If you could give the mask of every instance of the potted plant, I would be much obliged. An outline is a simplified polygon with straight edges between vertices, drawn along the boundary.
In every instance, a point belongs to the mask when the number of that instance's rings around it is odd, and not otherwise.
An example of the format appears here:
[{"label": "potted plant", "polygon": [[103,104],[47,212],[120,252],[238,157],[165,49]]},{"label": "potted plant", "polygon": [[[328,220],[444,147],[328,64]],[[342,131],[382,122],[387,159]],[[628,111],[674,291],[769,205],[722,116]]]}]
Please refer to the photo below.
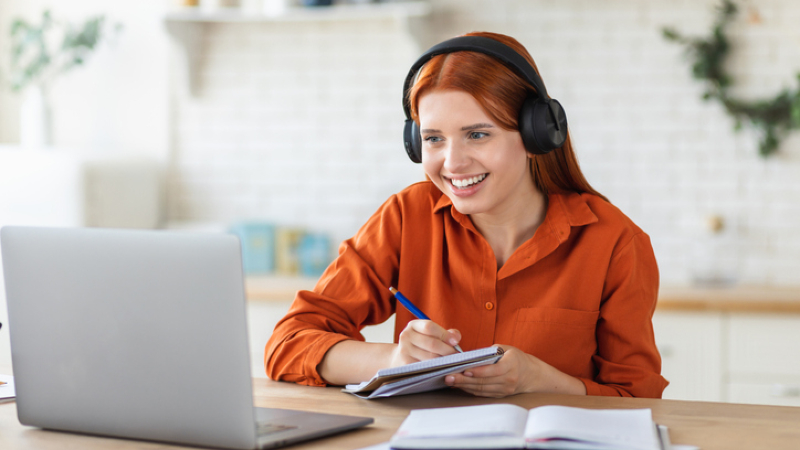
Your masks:
[{"label": "potted plant", "polygon": [[[11,52],[10,77],[11,90],[22,93],[20,142],[24,146],[40,147],[52,145],[50,110],[48,94],[50,86],[56,77],[78,66],[83,65],[88,57],[96,48],[104,35],[105,18],[101,16],[91,17],[81,24],[75,25],[54,20],[49,10],[44,10],[39,23],[30,23],[23,19],[18,18],[12,21],[10,30]],[[115,33],[121,30],[121,25],[117,24],[114,28]]]}]

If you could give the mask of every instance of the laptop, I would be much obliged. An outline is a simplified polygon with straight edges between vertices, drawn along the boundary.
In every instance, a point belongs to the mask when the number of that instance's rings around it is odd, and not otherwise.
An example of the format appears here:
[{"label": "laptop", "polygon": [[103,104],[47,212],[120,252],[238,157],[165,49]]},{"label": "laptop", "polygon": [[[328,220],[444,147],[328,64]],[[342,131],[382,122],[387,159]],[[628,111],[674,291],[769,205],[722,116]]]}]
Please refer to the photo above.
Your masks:
[{"label": "laptop", "polygon": [[275,448],[372,424],[373,418],[325,414],[268,408],[254,408],[240,244],[233,234],[78,228],[3,227],[0,232],[18,416],[21,424],[56,430],[211,447],[238,449]]}]

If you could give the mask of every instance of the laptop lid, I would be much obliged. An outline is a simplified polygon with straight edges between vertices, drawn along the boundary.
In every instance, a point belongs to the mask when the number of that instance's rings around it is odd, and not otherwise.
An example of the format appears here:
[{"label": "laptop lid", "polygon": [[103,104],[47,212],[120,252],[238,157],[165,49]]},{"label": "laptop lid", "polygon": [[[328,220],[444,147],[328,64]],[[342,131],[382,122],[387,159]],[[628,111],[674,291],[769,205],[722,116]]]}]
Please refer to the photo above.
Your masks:
[{"label": "laptop lid", "polygon": [[[225,234],[74,228],[3,227],[0,234],[19,422],[43,428],[216,447],[250,449],[257,447],[239,239]],[[328,434],[372,422],[361,419],[328,431],[295,429],[292,441],[302,440],[304,433]]]}]

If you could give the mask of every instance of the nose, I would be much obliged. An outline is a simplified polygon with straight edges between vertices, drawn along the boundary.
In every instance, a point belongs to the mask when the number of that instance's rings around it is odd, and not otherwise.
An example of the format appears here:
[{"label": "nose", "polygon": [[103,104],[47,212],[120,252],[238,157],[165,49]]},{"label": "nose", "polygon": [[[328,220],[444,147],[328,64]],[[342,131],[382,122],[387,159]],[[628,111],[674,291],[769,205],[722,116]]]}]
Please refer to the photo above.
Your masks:
[{"label": "nose", "polygon": [[444,169],[452,173],[458,173],[467,167],[470,163],[471,159],[467,152],[465,146],[455,141],[450,141],[450,142],[445,151]]}]

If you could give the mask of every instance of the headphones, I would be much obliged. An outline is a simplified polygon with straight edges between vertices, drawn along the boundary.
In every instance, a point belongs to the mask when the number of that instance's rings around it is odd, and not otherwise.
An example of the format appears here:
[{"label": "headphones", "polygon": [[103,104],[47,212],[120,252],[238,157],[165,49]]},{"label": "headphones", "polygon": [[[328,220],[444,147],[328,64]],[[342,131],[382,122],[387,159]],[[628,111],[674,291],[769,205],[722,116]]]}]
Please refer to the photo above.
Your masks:
[{"label": "headphones", "polygon": [[422,163],[422,145],[419,127],[411,117],[410,106],[408,95],[413,81],[419,69],[434,56],[461,51],[469,51],[481,53],[494,57],[515,71],[533,86],[536,92],[525,100],[519,114],[519,130],[524,145],[527,151],[534,154],[545,154],[563,145],[567,136],[567,119],[563,108],[557,100],[548,97],[544,84],[536,71],[526,59],[510,47],[494,39],[477,36],[460,36],[437,44],[424,53],[412,66],[405,80],[403,92],[403,106],[406,118],[404,129],[404,144],[407,154],[414,163]]}]

